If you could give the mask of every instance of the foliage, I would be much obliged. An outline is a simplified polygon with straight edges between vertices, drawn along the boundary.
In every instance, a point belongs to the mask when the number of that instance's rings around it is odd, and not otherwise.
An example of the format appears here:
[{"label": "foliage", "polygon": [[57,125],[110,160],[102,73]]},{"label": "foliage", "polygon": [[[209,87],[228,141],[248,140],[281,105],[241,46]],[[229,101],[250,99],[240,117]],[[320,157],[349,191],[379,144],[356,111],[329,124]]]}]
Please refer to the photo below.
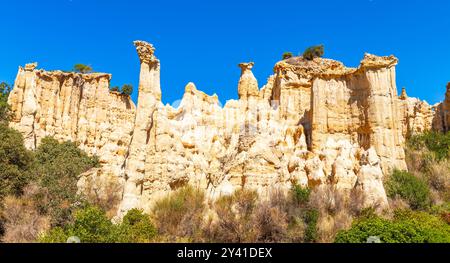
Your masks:
[{"label": "foliage", "polygon": [[284,52],[282,55],[282,59],[285,60],[293,57],[293,53],[291,52]]},{"label": "foliage", "polygon": [[112,86],[114,87],[110,87],[110,91],[119,92],[120,92],[120,88],[117,86]]},{"label": "foliage", "polygon": [[10,111],[10,108],[7,102],[9,94],[11,90],[11,86],[5,82],[1,82],[0,85],[0,122],[4,122],[9,120],[10,114],[9,109]]},{"label": "foliage", "polygon": [[203,214],[205,208],[204,199],[205,196],[203,191],[194,188],[190,186],[186,186],[176,190],[176,191],[156,202],[152,211],[156,225],[160,234],[177,237],[193,236],[199,233]]},{"label": "foliage", "polygon": [[89,73],[93,71],[91,70],[93,70],[91,66],[83,64],[75,64],[73,68],[73,71],[81,73]]},{"label": "foliage", "polygon": [[148,215],[144,214],[142,210],[135,209],[131,209],[124,217],[122,223],[117,226],[117,242],[126,243],[147,243],[152,241],[157,235],[157,231],[150,218]]},{"label": "foliage", "polygon": [[133,86],[129,84],[124,84],[122,87],[122,94],[131,95],[133,91]]},{"label": "foliage", "polygon": [[408,142],[408,146],[415,150],[420,150],[426,148],[432,152],[437,160],[442,160],[446,159],[450,157],[450,133],[430,132],[418,135],[415,135],[410,138]]},{"label": "foliage", "polygon": [[304,188],[299,185],[294,185],[292,189],[292,192],[294,200],[300,205],[307,203],[309,201],[311,192],[309,188]]},{"label": "foliage", "polygon": [[94,157],[90,157],[76,146],[76,144],[69,142],[60,143],[53,138],[47,137],[42,140],[35,154],[37,166],[36,170],[38,183],[42,189],[36,196],[41,213],[50,214],[52,225],[56,225],[61,226],[70,221],[72,212],[76,207],[80,200],[77,194],[77,185],[78,175],[94,167],[98,166],[98,159]]},{"label": "foliage", "polygon": [[416,209],[424,209],[428,207],[430,203],[428,186],[426,182],[416,177],[405,171],[394,170],[394,171],[386,183],[386,187],[387,193],[389,197],[393,198],[397,196],[403,199],[408,202],[411,208]]},{"label": "foliage", "polygon": [[22,192],[23,188],[28,182],[30,178],[30,172],[33,165],[33,154],[24,147],[22,134],[10,128],[5,124],[0,124],[0,197],[7,195],[12,195],[19,196]]},{"label": "foliage", "polygon": [[69,237],[74,236],[78,237],[82,243],[136,243],[151,242],[156,235],[156,229],[153,225],[148,215],[137,209],[130,210],[124,217],[122,223],[115,225],[110,221],[103,210],[93,206],[88,206],[74,212],[74,222],[63,227],[55,227],[40,237],[38,241],[46,243],[65,243]]},{"label": "foliage", "polygon": [[303,54],[303,58],[304,58],[307,60],[312,60],[317,57],[322,57],[324,54],[324,46],[322,45],[318,45],[316,46],[312,46],[306,49]]},{"label": "foliage", "polygon": [[69,237],[74,236],[78,237],[82,243],[106,243],[115,241],[115,231],[114,226],[103,211],[95,207],[89,206],[83,209],[75,211],[73,223],[68,225],[64,228],[60,227],[56,227],[38,239],[40,242],[53,243],[65,243]]},{"label": "foliage", "polygon": [[371,236],[378,236],[382,242],[389,243],[446,243],[450,242],[450,225],[445,222],[440,218],[423,212],[415,212],[407,210],[397,210],[393,220],[388,220],[372,214],[360,218],[353,223],[351,229],[339,232],[336,237],[335,242],[340,243],[363,243],[367,242],[367,238]]},{"label": "foliage", "polygon": [[304,220],[307,226],[305,232],[305,241],[308,242],[312,242],[316,241],[317,237],[317,224],[319,216],[318,210],[310,208],[312,209],[310,209],[306,210],[304,216]]}]

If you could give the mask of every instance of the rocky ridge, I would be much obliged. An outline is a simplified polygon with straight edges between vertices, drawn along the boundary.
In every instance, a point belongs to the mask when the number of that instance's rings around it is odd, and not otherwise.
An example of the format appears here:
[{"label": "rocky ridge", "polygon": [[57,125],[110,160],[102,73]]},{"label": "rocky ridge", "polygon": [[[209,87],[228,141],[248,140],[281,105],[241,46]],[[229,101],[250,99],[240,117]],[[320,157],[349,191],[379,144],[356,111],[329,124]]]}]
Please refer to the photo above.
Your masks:
[{"label": "rocky ridge", "polygon": [[[79,183],[80,190],[87,187],[88,177],[100,182],[115,181],[120,185],[121,202],[119,216],[134,207],[149,210],[154,202],[163,195],[188,183],[206,190],[209,199],[230,194],[240,188],[255,189],[264,199],[274,189],[289,189],[295,184],[312,187],[333,186],[336,191],[361,193],[361,207],[372,206],[384,208],[389,204],[381,181],[393,168],[406,169],[404,149],[405,139],[413,134],[433,129],[445,131],[450,130],[450,84],[447,88],[446,101],[432,107],[423,101],[408,97],[405,90],[398,97],[395,79],[395,67],[398,61],[394,56],[382,57],[366,54],[358,68],[348,68],[335,60],[316,58],[311,61],[296,57],[278,62],[274,68],[274,73],[260,90],[252,71],[253,62],[239,64],[241,75],[238,85],[239,100],[230,100],[222,108],[216,95],[210,96],[198,90],[192,82],[187,85],[180,104],[177,108],[161,103],[160,62],[155,56],[153,45],[137,40],[135,44],[141,64],[137,107],[128,96],[109,91],[110,75],[100,73],[88,74],[66,73],[59,71],[50,72],[36,69],[37,64],[29,64],[20,68],[9,101],[14,115],[10,125],[23,133],[27,148],[34,149],[44,136],[52,136],[59,140],[75,141],[90,154],[98,155],[103,166],[83,175]],[[104,184],[100,183],[95,186],[101,189]]]}]

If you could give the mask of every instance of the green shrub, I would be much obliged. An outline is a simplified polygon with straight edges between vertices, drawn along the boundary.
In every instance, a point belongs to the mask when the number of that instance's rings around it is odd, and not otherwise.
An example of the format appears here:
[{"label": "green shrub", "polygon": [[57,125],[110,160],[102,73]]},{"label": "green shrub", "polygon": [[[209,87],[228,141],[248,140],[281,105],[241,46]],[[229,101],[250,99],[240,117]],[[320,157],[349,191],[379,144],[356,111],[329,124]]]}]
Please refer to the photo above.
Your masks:
[{"label": "green shrub", "polygon": [[416,212],[405,210],[396,211],[393,221],[389,220],[373,215],[360,218],[353,223],[351,229],[339,231],[334,242],[341,243],[366,243],[369,236],[376,236],[380,238],[381,242],[388,243],[446,243],[450,242],[450,225],[446,224],[441,218],[422,212]]},{"label": "green shrub", "polygon": [[0,123],[0,197],[7,195],[13,195],[18,196],[21,194],[24,187],[29,181],[31,177],[30,175],[33,165],[33,153],[29,151],[24,147],[22,134],[8,127],[4,124]]},{"label": "green shrub", "polygon": [[305,241],[308,242],[313,242],[317,240],[317,224],[319,216],[319,212],[315,209],[309,209],[305,211],[304,220],[307,226],[305,232]]},{"label": "green shrub", "polygon": [[292,190],[293,198],[294,199],[296,203],[300,205],[305,204],[309,201],[311,192],[312,191],[308,188],[304,188],[299,185],[294,185]]},{"label": "green shrub", "polygon": [[66,242],[69,237],[74,236],[78,237],[82,243],[108,243],[116,241],[116,232],[115,227],[112,223],[106,216],[105,212],[95,207],[89,206],[85,208],[74,212],[74,219],[73,223],[66,225],[64,228],[60,227],[55,227],[46,234],[39,238],[39,242],[60,243]]},{"label": "green shrub", "polygon": [[318,46],[313,46],[306,49],[303,54],[303,58],[307,60],[312,60],[317,57],[323,57],[324,53],[324,46],[322,45],[316,45]]},{"label": "green shrub", "polygon": [[438,132],[429,132],[424,134],[416,135],[412,136],[408,141],[408,146],[415,150],[421,150],[426,148],[432,152],[437,160],[443,160],[450,157],[450,133],[446,133],[446,134]]},{"label": "green shrub", "polygon": [[79,238],[82,243],[138,243],[151,242],[156,235],[156,230],[151,222],[150,217],[142,212],[141,210],[135,209],[130,210],[124,217],[122,223],[115,225],[108,219],[104,211],[94,206],[88,206],[74,212],[74,219],[72,223],[68,224],[64,227],[55,227],[40,237],[37,241],[45,243],[65,243],[69,237],[75,236]]},{"label": "green shrub", "polygon": [[423,209],[428,208],[430,204],[429,191],[428,186],[426,182],[416,177],[405,171],[394,170],[392,174],[388,179],[386,183],[386,188],[388,196],[392,198],[399,197],[405,200],[409,204],[411,208],[416,209]]},{"label": "green shrub", "polygon": [[285,60],[293,57],[293,53],[291,52],[284,52],[282,55],[282,59]]},{"label": "green shrub", "polygon": [[1,82],[0,85],[0,122],[4,122],[9,120],[10,114],[10,108],[7,102],[9,94],[11,90],[11,86],[5,82]]},{"label": "green shrub", "polygon": [[149,216],[143,213],[142,210],[135,209],[131,209],[124,217],[122,223],[117,226],[117,242],[124,243],[147,243],[152,241],[157,235],[157,231],[155,227],[152,223]]},{"label": "green shrub", "polygon": [[133,86],[129,84],[124,84],[122,87],[122,94],[131,95],[133,91]]},{"label": "green shrub", "polygon": [[93,70],[91,66],[83,64],[75,64],[73,68],[73,71],[81,73],[89,73],[93,71],[91,70]]},{"label": "green shrub", "polygon": [[42,213],[50,214],[52,226],[62,226],[71,220],[72,211],[77,208],[76,204],[80,202],[80,198],[77,194],[77,186],[78,176],[91,168],[98,166],[98,159],[94,157],[90,157],[76,146],[76,144],[69,142],[60,143],[52,138],[46,136],[41,142],[35,153],[37,166],[36,170],[38,183],[41,188],[40,192],[36,196],[37,202]]}]

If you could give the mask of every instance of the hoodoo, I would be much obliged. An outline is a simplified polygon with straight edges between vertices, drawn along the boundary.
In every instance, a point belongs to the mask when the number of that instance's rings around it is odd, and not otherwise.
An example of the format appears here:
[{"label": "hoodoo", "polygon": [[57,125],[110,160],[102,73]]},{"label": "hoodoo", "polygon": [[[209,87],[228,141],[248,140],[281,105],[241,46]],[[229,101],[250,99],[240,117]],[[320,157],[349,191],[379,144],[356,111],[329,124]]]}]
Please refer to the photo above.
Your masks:
[{"label": "hoodoo", "polygon": [[100,157],[102,166],[83,175],[78,185],[82,190],[88,178],[100,181],[114,181],[120,185],[122,199],[118,215],[122,215],[132,208],[141,208],[148,211],[154,202],[163,195],[187,184],[204,189],[210,199],[229,194],[241,188],[255,189],[263,198],[275,189],[288,190],[295,184],[312,187],[331,185],[333,190],[345,192],[358,191],[361,195],[361,206],[386,207],[388,203],[382,180],[393,168],[406,169],[404,146],[406,138],[416,133],[432,130],[450,131],[450,84],[448,84],[445,102],[432,106],[421,100],[407,96],[405,89],[398,97],[395,70],[398,60],[392,56],[382,57],[366,54],[358,68],[348,68],[338,61],[319,58],[308,60],[296,56],[276,63],[273,74],[260,90],[252,72],[253,62],[239,64],[241,72],[237,90],[240,99],[228,101],[222,108],[216,95],[210,96],[198,90],[193,83],[189,83],[178,109],[161,103],[160,63],[154,54],[155,48],[145,41],[134,41],[141,65],[140,72],[137,107],[128,96],[109,91],[110,75],[101,73],[83,74],[38,70],[35,63],[20,68],[9,101],[13,114],[10,125],[24,135],[26,147],[34,150],[44,136],[52,136],[61,141],[68,140],[78,142],[81,148]]}]

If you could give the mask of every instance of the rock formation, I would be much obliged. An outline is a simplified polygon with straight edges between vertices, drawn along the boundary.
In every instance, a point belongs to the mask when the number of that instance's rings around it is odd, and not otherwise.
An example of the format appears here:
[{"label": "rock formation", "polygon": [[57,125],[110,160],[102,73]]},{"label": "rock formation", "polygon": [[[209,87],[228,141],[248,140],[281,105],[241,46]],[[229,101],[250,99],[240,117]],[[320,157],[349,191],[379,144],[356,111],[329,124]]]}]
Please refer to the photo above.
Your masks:
[{"label": "rock formation", "polygon": [[[36,64],[30,64],[20,69],[9,100],[14,114],[11,126],[24,133],[27,148],[34,149],[44,136],[53,136],[60,140],[70,140],[78,142],[81,148],[100,157],[104,167],[84,175],[94,177],[116,178],[122,187],[122,199],[119,215],[134,207],[148,210],[160,196],[187,184],[205,189],[209,198],[227,195],[240,188],[249,188],[258,191],[263,198],[268,196],[272,189],[289,189],[295,184],[312,187],[331,185],[339,192],[360,191],[363,206],[387,207],[387,199],[381,179],[394,168],[406,169],[404,146],[405,139],[413,134],[433,129],[450,130],[450,85],[445,102],[433,107],[424,102],[407,96],[405,89],[399,97],[395,81],[396,57],[382,57],[366,54],[358,68],[348,68],[335,60],[316,58],[311,61],[296,57],[278,62],[274,68],[274,73],[261,90],[252,72],[253,62],[239,64],[241,75],[238,85],[239,100],[230,100],[222,108],[216,95],[210,96],[198,90],[193,83],[189,83],[178,108],[161,104],[160,61],[155,57],[153,45],[137,40],[135,44],[141,63],[137,108],[129,97],[108,91],[110,74],[80,74],[35,70]],[[87,180],[80,180],[79,186],[82,190]]]},{"label": "rock formation", "polygon": [[61,141],[73,141],[78,143],[80,148],[92,155],[97,155],[103,165],[104,172],[120,176],[123,164],[125,160],[133,131],[135,105],[128,96],[109,91],[109,83],[111,75],[102,73],[84,74],[53,71],[36,70],[37,63],[33,63],[20,68],[12,91],[8,99],[13,115],[10,126],[21,132],[24,136],[26,148],[33,149],[40,143],[41,139],[47,136],[51,136]]}]

